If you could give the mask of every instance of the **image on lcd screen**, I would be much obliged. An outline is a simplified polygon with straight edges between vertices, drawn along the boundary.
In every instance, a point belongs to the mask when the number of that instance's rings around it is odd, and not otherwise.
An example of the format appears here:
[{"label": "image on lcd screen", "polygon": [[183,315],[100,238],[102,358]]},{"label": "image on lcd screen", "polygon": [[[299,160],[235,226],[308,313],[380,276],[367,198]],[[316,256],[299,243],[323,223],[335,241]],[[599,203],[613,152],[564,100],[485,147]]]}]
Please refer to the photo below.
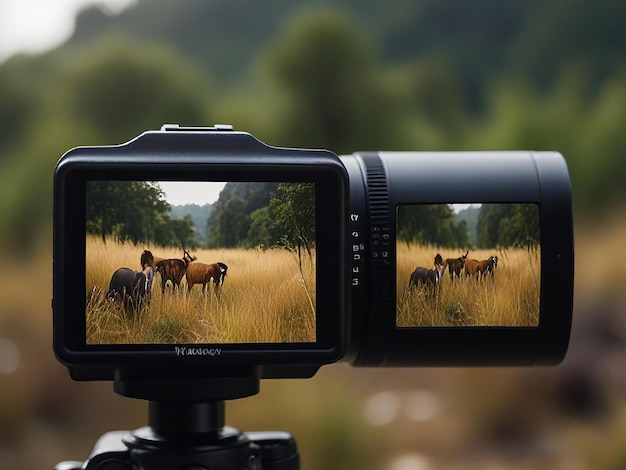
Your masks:
[{"label": "image on lcd screen", "polygon": [[208,182],[86,181],[85,261],[86,303],[85,309],[86,345],[131,344],[190,344],[307,343],[316,342],[316,314],[315,183],[237,182]]},{"label": "image on lcd screen", "polygon": [[401,205],[397,208],[396,257],[396,326],[403,327],[472,327],[489,326],[528,327],[539,326],[541,257],[539,207],[535,204],[479,204],[437,204]]}]

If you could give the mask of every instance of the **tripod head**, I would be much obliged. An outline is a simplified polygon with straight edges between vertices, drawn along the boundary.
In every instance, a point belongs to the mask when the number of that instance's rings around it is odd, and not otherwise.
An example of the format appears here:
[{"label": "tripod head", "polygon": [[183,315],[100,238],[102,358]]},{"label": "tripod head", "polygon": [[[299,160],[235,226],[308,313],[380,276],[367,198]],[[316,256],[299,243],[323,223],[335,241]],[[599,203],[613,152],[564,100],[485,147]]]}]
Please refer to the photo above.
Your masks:
[{"label": "tripod head", "polygon": [[54,470],[127,470],[135,469],[156,470],[175,469],[212,470],[299,470],[299,458],[295,441],[289,433],[275,431],[246,433],[225,424],[225,400],[247,397],[259,392],[259,378],[251,375],[234,377],[168,379],[130,378],[124,379],[117,377],[114,382],[114,391],[123,396],[148,400],[148,425],[133,431],[116,431],[106,433],[99,438],[85,462],[67,461],[58,464]]}]

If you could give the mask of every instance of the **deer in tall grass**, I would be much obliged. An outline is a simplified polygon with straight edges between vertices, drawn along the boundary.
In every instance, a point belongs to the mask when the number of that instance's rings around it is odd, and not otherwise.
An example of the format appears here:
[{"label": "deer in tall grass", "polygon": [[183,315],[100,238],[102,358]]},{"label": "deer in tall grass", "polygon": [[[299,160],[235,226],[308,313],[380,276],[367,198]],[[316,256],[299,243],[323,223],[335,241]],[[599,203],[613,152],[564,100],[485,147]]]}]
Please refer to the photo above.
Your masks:
[{"label": "deer in tall grass", "polygon": [[151,291],[154,274],[152,267],[148,266],[142,271],[135,271],[129,268],[123,267],[116,270],[112,275],[107,293],[107,297],[123,305],[128,315],[135,313],[150,302]]},{"label": "deer in tall grass", "polygon": [[454,279],[454,274],[458,278],[460,278],[461,271],[464,269],[466,259],[468,255],[469,251],[466,251],[466,254],[458,258],[449,258],[445,260],[444,267],[444,271],[447,266],[451,279]]},{"label": "deer in tall grass", "polygon": [[443,275],[445,267],[441,256],[438,252],[434,259],[434,269],[430,269],[423,267],[416,267],[414,271],[411,273],[409,281],[409,289],[415,287],[417,288],[421,284],[428,288],[432,288],[432,295],[436,296],[437,288]]},{"label": "deer in tall grass", "polygon": [[203,293],[207,292],[207,286],[213,279],[214,287],[214,291],[219,295],[219,288],[223,283],[227,273],[228,267],[227,265],[221,262],[210,264],[193,261],[188,264],[185,276],[186,276],[188,291],[190,291],[195,284],[201,284]]},{"label": "deer in tall grass", "polygon": [[162,293],[164,293],[168,281],[172,282],[173,290],[178,290],[182,279],[186,272],[188,266],[190,262],[195,260],[196,258],[191,256],[183,247],[184,253],[182,259],[176,258],[162,259],[155,263],[155,271],[161,275],[161,281]]},{"label": "deer in tall grass", "polygon": [[156,264],[165,258],[154,256],[152,252],[146,249],[142,253],[140,258],[140,262],[142,270],[149,266],[154,270],[156,268]]},{"label": "deer in tall grass", "polygon": [[492,276],[494,275],[494,270],[497,265],[498,260],[497,256],[490,256],[488,259],[482,260],[471,259],[466,261],[465,266],[465,271],[467,276],[474,276],[475,274],[477,280],[489,274]]}]

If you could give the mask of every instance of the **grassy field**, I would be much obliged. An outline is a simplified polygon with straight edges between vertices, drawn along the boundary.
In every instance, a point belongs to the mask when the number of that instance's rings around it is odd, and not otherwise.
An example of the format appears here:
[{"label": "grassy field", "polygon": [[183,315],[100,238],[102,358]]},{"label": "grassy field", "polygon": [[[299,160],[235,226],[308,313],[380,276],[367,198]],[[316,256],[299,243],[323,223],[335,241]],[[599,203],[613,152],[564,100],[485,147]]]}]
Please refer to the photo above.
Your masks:
[{"label": "grassy field", "polygon": [[[203,295],[201,285],[195,285],[189,293],[184,276],[180,290],[173,292],[169,286],[162,296],[160,274],[155,275],[150,306],[133,316],[128,316],[124,310],[105,296],[113,272],[120,266],[140,270],[140,255],[146,247],[107,241],[106,245],[98,237],[89,237],[87,241],[86,294],[87,344],[231,343],[314,342],[316,338],[315,325],[315,260],[306,259],[303,268],[304,278],[300,273],[296,258],[286,250],[199,250],[191,252],[200,262],[213,263],[220,261],[228,265],[227,275],[218,297],[211,288]],[[182,250],[149,247],[153,254],[161,257],[182,258]]]},{"label": "grassy field", "polygon": [[397,301],[397,325],[401,327],[458,326],[537,326],[539,321],[540,289],[540,251],[529,252],[525,249],[491,250],[470,250],[467,259],[485,259],[493,255],[498,256],[498,263],[493,277],[488,276],[478,281],[473,277],[466,277],[463,271],[460,279],[451,280],[447,269],[438,290],[437,295],[433,296],[432,290],[422,285],[418,288],[408,289],[410,273],[418,266],[433,268],[435,254],[440,253],[444,259],[460,257],[465,251],[415,245],[400,244],[398,248],[396,295]]}]

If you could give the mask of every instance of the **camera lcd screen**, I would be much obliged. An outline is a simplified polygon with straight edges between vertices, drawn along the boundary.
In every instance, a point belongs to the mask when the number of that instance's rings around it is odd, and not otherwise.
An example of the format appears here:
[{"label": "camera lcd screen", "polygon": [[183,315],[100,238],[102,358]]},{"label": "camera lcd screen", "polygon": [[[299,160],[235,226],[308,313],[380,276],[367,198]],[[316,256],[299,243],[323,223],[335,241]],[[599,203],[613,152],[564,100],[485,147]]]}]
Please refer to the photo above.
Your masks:
[{"label": "camera lcd screen", "polygon": [[541,251],[539,206],[535,204],[500,203],[496,204],[424,204],[398,205],[397,210],[396,251],[396,325],[401,328],[416,327],[534,327],[539,325],[541,277]]},{"label": "camera lcd screen", "polygon": [[249,182],[129,181],[91,180],[85,182],[85,344],[90,345],[307,343],[316,343],[316,184],[309,182]]}]

